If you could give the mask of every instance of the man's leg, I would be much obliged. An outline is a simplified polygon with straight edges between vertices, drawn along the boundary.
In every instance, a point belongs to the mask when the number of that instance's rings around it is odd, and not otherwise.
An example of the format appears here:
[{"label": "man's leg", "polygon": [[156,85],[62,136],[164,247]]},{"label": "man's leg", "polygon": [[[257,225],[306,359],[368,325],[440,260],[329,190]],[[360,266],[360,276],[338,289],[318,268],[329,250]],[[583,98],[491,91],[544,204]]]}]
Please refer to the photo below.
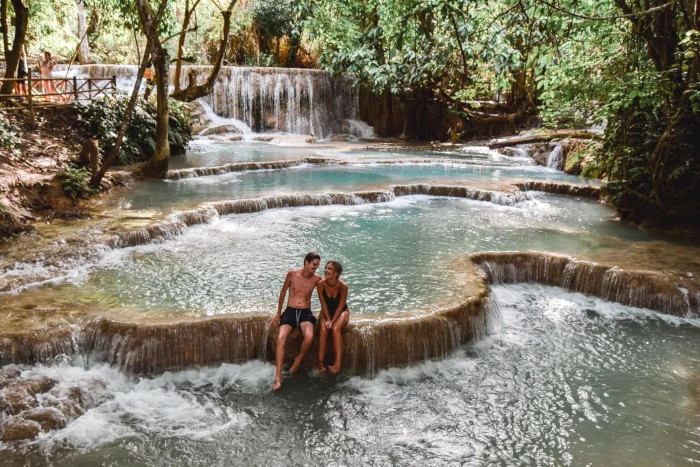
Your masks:
[{"label": "man's leg", "polygon": [[282,380],[282,367],[284,359],[284,355],[286,340],[288,336],[292,329],[290,325],[285,324],[280,326],[278,335],[276,351],[276,376],[273,385],[273,390],[277,390],[281,386]]},{"label": "man's leg", "polygon": [[306,321],[300,323],[300,327],[303,334],[303,339],[299,353],[294,361],[293,365],[290,369],[290,373],[295,373],[299,368],[301,364],[303,358],[306,353],[311,345],[313,338],[314,325],[310,322]]},{"label": "man's leg", "polygon": [[342,328],[349,322],[349,312],[343,311],[340,316],[333,325],[332,329],[335,357],[335,362],[333,366],[329,367],[329,371],[334,374],[336,374],[341,370],[342,354]]},{"label": "man's leg", "polygon": [[324,319],[320,319],[320,335],[318,363],[319,367],[319,372],[322,373],[326,371],[324,364],[326,348],[328,332],[328,329],[326,325],[327,321]]}]

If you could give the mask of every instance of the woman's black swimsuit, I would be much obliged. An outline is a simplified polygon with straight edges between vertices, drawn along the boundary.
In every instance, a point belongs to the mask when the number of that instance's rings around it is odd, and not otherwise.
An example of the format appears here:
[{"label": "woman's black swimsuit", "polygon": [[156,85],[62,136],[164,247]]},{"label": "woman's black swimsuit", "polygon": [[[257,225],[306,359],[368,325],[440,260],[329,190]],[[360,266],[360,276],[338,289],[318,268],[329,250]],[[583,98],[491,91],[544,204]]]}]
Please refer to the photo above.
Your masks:
[{"label": "woman's black swimsuit", "polygon": [[[341,294],[339,289],[335,297],[330,297],[326,294],[325,285],[322,289],[324,300],[328,308],[330,317],[332,320],[337,309],[340,301],[340,296]],[[344,306],[342,311],[347,311],[348,309],[347,301]]]}]

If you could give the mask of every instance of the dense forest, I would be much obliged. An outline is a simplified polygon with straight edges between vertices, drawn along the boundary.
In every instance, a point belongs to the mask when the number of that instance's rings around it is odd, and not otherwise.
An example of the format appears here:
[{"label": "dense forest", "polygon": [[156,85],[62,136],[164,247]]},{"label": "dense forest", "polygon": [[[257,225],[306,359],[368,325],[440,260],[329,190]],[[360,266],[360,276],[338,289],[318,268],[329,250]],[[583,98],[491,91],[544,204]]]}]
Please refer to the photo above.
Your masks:
[{"label": "dense forest", "polygon": [[[700,217],[700,0],[500,0],[480,3],[449,0],[248,0],[0,0],[0,8],[7,77],[15,77],[22,43],[31,57],[47,49],[67,62],[140,64],[139,82],[151,62],[157,69],[157,131],[153,158],[141,172],[146,176],[160,176],[167,170],[168,132],[167,66],[175,66],[176,85],[172,98],[187,102],[210,92],[221,65],[321,68],[333,74],[351,73],[356,81],[378,95],[419,93],[439,103],[466,122],[476,125],[500,115],[538,114],[544,126],[554,128],[604,128],[604,137],[583,175],[607,179],[606,195],[624,219],[637,223],[676,224],[697,227]],[[206,84],[179,87],[183,64],[215,65]],[[134,95],[127,116],[137,102]],[[113,160],[120,147],[109,153]]]}]

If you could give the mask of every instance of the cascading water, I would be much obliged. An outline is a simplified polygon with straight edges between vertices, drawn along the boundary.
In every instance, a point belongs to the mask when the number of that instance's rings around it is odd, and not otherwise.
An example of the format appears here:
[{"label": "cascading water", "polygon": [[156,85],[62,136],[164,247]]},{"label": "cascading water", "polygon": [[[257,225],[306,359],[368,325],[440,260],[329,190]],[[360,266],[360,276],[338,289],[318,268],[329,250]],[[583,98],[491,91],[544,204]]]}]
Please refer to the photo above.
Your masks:
[{"label": "cascading water", "polygon": [[561,144],[556,144],[549,155],[547,162],[547,167],[557,170],[563,170],[563,150]]},{"label": "cascading water", "polygon": [[[322,138],[334,133],[349,133],[359,137],[373,137],[373,130],[362,122],[358,122],[358,90],[346,76],[332,77],[327,73],[319,70],[301,69],[246,67],[222,67],[212,93],[202,99],[218,118],[232,119],[236,126],[240,121],[254,132],[282,132],[309,135]],[[118,88],[129,92],[133,86],[137,70],[137,66],[97,65],[71,67],[71,74],[96,78],[110,78],[116,75]],[[198,82],[204,82],[211,69],[208,65],[183,67],[182,84],[192,71]],[[171,68],[170,80],[172,85],[174,68]],[[229,122],[218,120],[218,124]],[[245,133],[245,127],[240,132]]]}]

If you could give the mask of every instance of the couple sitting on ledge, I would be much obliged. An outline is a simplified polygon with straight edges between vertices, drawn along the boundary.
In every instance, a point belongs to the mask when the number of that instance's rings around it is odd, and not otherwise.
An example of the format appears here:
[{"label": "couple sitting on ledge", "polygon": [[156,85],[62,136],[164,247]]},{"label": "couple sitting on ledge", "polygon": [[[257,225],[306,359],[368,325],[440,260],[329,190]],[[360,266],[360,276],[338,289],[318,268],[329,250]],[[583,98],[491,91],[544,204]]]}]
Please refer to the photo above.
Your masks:
[{"label": "couple sitting on ledge", "polygon": [[[334,374],[339,373],[341,366],[342,344],[341,330],[349,322],[349,310],[346,302],[348,290],[347,284],[338,279],[342,272],[342,265],[335,261],[329,261],[324,268],[324,280],[316,272],[320,262],[320,255],[311,251],[305,256],[303,268],[290,270],[287,275],[279,297],[277,313],[273,321],[280,325],[276,350],[276,375],[272,390],[277,390],[282,384],[282,368],[284,357],[286,339],[290,332],[298,326],[302,331],[303,339],[299,353],[289,371],[293,374],[299,369],[303,358],[310,347],[313,340],[316,319],[310,309],[312,291],[316,288],[321,306],[320,321],[319,372],[323,374],[326,370],[324,363],[328,330],[332,331],[335,356],[335,363],[327,369]],[[285,311],[281,312],[288,289],[289,295]]]}]

